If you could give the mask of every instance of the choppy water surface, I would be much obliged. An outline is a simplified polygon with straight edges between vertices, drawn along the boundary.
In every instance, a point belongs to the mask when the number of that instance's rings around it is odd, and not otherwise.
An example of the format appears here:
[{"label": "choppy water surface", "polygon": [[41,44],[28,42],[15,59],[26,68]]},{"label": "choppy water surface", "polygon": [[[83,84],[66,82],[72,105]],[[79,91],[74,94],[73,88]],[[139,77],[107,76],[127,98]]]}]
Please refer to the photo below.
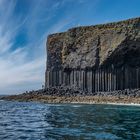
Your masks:
[{"label": "choppy water surface", "polygon": [[50,104],[32,103],[12,102],[0,101],[0,140],[79,140],[77,139],[86,140],[140,140],[140,107],[136,106],[126,106],[104,105],[81,105],[59,104]]}]

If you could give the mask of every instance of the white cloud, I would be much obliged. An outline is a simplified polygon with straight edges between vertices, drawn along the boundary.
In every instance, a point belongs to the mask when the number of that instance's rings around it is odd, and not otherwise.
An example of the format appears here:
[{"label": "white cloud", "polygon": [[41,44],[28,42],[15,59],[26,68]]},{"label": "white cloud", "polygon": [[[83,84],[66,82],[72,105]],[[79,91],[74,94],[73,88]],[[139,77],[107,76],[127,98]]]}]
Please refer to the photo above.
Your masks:
[{"label": "white cloud", "polygon": [[[22,91],[20,92],[33,88],[40,88],[44,81],[45,61],[44,56],[42,57],[38,56],[34,58],[30,59],[27,57],[34,51],[38,51],[40,50],[35,50],[29,51],[30,45],[31,44],[21,48],[19,45],[17,48],[13,49],[12,48],[14,44],[14,40],[19,30],[27,20],[27,18],[21,22],[17,20],[15,20],[13,14],[15,5],[15,1],[12,1],[0,0],[0,13],[1,11],[0,18],[0,94],[8,94],[13,92],[11,91]],[[32,42],[31,45],[35,45]],[[38,84],[38,87],[34,87],[37,86]],[[45,46],[40,46],[43,47]],[[29,85],[30,82],[30,87]]]},{"label": "white cloud", "polygon": [[[29,13],[23,20],[19,20],[19,18],[14,19],[14,10],[16,3],[12,0],[9,3],[9,0],[0,0],[0,94],[13,94],[23,92],[27,90],[31,90],[41,88],[41,85],[44,84],[45,75],[46,59],[46,52],[45,48],[47,37],[48,34],[60,31],[68,24],[69,24],[70,20],[68,18],[67,20],[62,18],[58,21],[49,29],[46,28],[44,32],[40,37],[36,34],[35,34],[34,30],[39,26],[37,21],[45,21],[49,20],[49,17],[41,18],[39,18],[40,15],[38,14],[41,9],[37,8],[39,3],[34,3],[33,7],[34,7]],[[15,41],[17,35],[23,27],[26,27],[27,31],[27,36],[30,40],[30,42],[24,46],[14,46],[14,39]],[[58,8],[59,4],[58,4],[54,7]]]}]

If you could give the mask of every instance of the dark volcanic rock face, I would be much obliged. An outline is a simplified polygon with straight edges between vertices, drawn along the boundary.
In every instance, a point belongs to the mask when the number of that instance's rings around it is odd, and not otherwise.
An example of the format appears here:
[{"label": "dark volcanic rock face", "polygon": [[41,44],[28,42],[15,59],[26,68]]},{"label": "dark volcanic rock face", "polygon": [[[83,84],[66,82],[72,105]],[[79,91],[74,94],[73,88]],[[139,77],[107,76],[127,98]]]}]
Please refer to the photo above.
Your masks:
[{"label": "dark volcanic rock face", "polygon": [[82,90],[93,93],[100,91],[111,91],[129,89],[140,88],[140,18],[136,18],[118,22],[101,25],[81,27],[74,28],[67,31],[68,32],[54,34],[48,36],[47,47],[48,54],[46,74],[45,87],[63,86],[78,87]]},{"label": "dark volcanic rock face", "polygon": [[66,32],[57,34],[49,35],[47,43],[47,50],[48,54],[47,65],[47,70],[51,69],[72,68],[81,68],[96,67],[108,65],[112,65],[112,64],[117,67],[119,67],[123,65],[134,66],[140,66],[140,18],[134,18],[136,19],[131,19],[129,20],[101,25],[83,27],[79,27],[71,29]]}]

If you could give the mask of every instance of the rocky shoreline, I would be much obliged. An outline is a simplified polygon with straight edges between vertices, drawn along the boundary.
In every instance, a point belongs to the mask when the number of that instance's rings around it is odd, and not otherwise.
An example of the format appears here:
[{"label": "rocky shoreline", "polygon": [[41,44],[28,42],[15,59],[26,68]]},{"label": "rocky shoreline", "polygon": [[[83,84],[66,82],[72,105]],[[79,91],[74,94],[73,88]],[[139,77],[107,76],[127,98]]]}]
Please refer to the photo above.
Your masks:
[{"label": "rocky shoreline", "polygon": [[33,91],[31,91],[24,93],[16,95],[12,95],[0,97],[0,100],[17,101],[21,101],[25,102],[34,101],[48,103],[78,103],[101,104],[101,103],[106,104],[110,103],[127,104],[140,104],[140,89],[134,89],[132,90],[128,89],[115,91],[103,92],[99,92],[91,93],[83,91],[77,88],[63,87],[54,87],[50,88]]}]

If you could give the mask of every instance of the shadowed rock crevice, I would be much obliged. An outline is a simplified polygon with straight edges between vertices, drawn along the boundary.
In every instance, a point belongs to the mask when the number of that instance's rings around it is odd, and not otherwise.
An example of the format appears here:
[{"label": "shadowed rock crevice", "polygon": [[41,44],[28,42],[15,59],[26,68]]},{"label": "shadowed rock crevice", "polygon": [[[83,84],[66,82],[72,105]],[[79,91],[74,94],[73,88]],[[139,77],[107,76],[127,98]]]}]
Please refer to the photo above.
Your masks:
[{"label": "shadowed rock crevice", "polygon": [[102,61],[102,66],[106,66],[107,68],[111,63],[112,65],[113,63],[114,67],[121,67],[125,66],[134,67],[140,67],[140,41],[136,41],[127,39],[128,40],[124,40],[110,55],[103,63]]}]

